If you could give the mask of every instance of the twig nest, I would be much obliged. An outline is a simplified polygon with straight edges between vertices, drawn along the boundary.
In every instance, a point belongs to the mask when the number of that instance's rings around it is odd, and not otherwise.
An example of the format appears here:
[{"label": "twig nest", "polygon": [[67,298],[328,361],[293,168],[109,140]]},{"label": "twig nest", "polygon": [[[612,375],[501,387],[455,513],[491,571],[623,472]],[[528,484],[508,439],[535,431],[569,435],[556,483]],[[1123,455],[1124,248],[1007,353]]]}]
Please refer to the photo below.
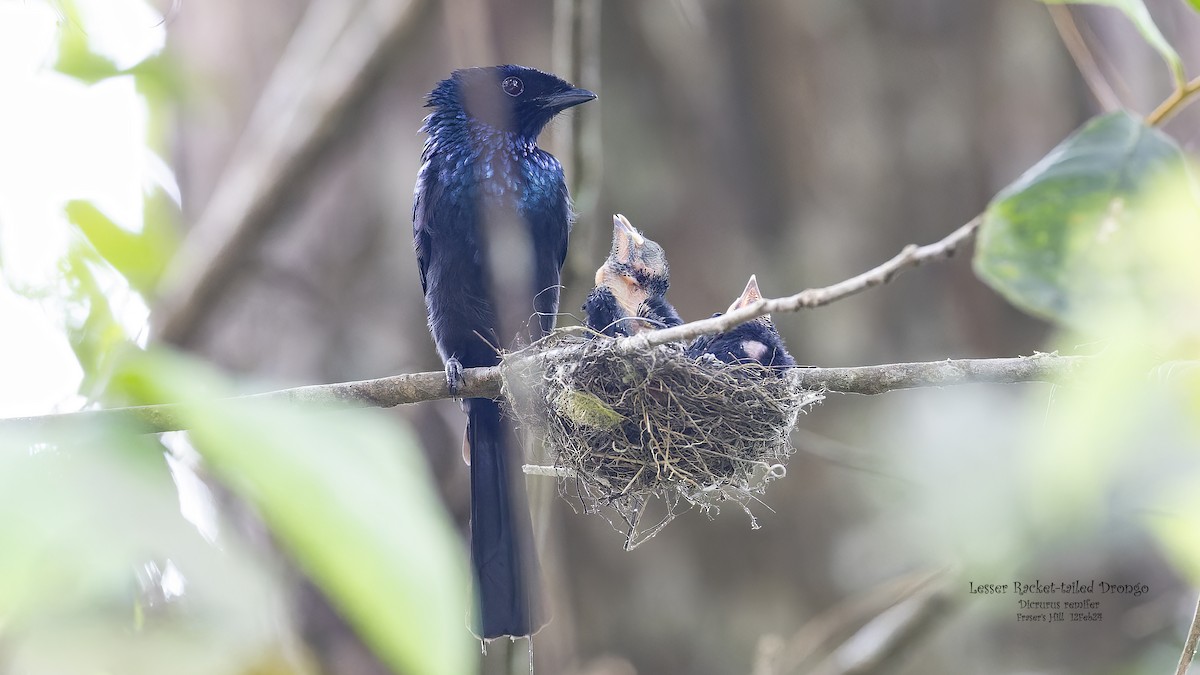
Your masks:
[{"label": "twig nest", "polygon": [[[503,388],[522,427],[541,436],[565,496],[593,514],[610,507],[623,520],[627,548],[632,548],[655,534],[678,513],[694,506],[707,510],[732,499],[750,514],[749,503],[763,493],[768,482],[784,475],[786,462],[792,452],[789,436],[800,411],[822,399],[820,392],[801,389],[790,379],[757,364],[728,365],[713,359],[692,360],[679,345],[666,345],[634,353],[621,353],[612,339],[587,340],[559,335],[504,357]],[[655,504],[662,504],[661,514],[645,517]],[[561,346],[581,346],[579,350],[561,350]]]}]

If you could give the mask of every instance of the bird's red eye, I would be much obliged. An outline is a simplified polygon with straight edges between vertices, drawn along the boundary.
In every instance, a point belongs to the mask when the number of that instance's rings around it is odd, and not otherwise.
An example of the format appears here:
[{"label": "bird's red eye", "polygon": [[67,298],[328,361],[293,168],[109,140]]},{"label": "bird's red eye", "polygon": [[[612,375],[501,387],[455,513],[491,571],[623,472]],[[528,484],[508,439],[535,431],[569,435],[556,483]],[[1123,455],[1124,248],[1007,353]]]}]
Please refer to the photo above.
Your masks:
[{"label": "bird's red eye", "polygon": [[507,77],[502,81],[501,86],[504,92],[508,95],[514,97],[518,96],[524,91],[524,85],[520,78],[514,77]]}]

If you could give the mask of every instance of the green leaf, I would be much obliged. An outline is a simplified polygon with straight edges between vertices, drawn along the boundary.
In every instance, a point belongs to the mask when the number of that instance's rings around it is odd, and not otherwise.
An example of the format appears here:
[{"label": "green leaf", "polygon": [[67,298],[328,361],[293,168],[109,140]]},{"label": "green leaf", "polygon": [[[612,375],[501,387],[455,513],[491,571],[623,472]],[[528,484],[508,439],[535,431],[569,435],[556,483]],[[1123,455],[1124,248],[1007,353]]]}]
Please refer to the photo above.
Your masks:
[{"label": "green leaf", "polygon": [[167,139],[172,137],[177,121],[173,111],[189,101],[190,87],[185,85],[185,78],[179,64],[166,53],[159,53],[136,64],[123,72],[134,77],[137,91],[146,99],[148,112],[147,125],[147,145],[161,155],[169,155]]},{"label": "green leaf", "polygon": [[145,197],[143,232],[138,233],[129,231],[117,225],[89,202],[76,200],[69,202],[65,208],[69,221],[77,227],[102,257],[127,279],[132,287],[144,296],[149,296],[161,275],[177,243],[171,213],[167,206],[170,202],[160,191]]},{"label": "green leaf", "polygon": [[1200,583],[1200,537],[1195,536],[1200,527],[1200,477],[1192,473],[1163,492],[1149,518],[1149,525],[1157,536],[1161,545],[1176,569],[1192,583]]},{"label": "green leaf", "polygon": [[[1084,4],[1105,5],[1119,9],[1130,19],[1146,41],[1164,58],[1177,84],[1186,82],[1183,63],[1179,55],[1162,34],[1150,14],[1142,0],[1040,0],[1046,4]],[[1200,0],[1187,0],[1194,6],[1200,5]]]},{"label": "green leaf", "polygon": [[[1198,225],[1187,214],[1197,214],[1194,201],[1176,201],[1172,210],[1186,217],[1159,218],[1147,205],[1147,191],[1180,175],[1185,163],[1181,151],[1169,137],[1120,112],[1091,120],[996,197],[987,208],[974,259],[976,275],[1018,307],[1036,315],[1076,328],[1095,331],[1119,312],[1124,320],[1158,320],[1180,309],[1167,303],[1185,283],[1181,281],[1174,248],[1193,240]],[[1157,262],[1172,257],[1169,267]]]},{"label": "green leaf", "polygon": [[117,349],[129,341],[92,266],[105,264],[95,250],[81,242],[73,242],[66,256],[60,262],[66,288],[62,300],[65,305],[66,329],[68,340],[84,373],[79,392],[89,399],[96,399],[104,392]]},{"label": "green leaf", "polygon": [[112,61],[94,53],[90,47],[88,37],[81,23],[80,16],[73,3],[64,1],[60,3],[59,8],[64,18],[61,22],[57,60],[54,66],[55,70],[88,83],[94,83],[122,73]]},{"label": "green leaf", "polygon": [[140,355],[114,378],[114,385],[144,400],[184,400],[185,419],[197,449],[228,484],[257,506],[277,537],[384,661],[399,673],[460,675],[475,672],[475,644],[466,627],[470,585],[464,553],[449,518],[431,487],[433,482],[413,438],[372,411],[342,411],[323,414],[282,404],[231,402],[209,398],[230,391],[213,373],[196,364],[161,352]]},{"label": "green leaf", "polygon": [[34,439],[7,432],[0,433],[0,554],[0,605],[4,613],[5,669],[30,675],[69,673],[179,673],[183,675],[239,675],[283,657],[292,668],[272,672],[311,672],[300,665],[283,589],[275,573],[238,540],[222,533],[218,546],[202,538],[195,527],[180,515],[180,499],[163,458],[164,448],[155,438],[95,420],[85,433],[42,432]]},{"label": "green leaf", "polygon": [[1187,4],[1191,6],[1195,10],[1200,13],[1200,0],[1186,0]]}]

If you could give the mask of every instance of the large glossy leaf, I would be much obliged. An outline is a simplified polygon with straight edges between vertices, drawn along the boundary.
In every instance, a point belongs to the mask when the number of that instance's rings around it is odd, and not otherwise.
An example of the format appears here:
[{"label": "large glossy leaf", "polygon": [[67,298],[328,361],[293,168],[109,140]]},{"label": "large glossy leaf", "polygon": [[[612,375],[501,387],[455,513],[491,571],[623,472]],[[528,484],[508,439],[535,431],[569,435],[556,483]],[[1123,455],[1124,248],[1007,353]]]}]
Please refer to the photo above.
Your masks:
[{"label": "large glossy leaf", "polygon": [[[1158,51],[1167,63],[1176,81],[1181,83],[1185,81],[1183,62],[1179,55],[1162,34],[1150,14],[1143,0],[1040,0],[1046,4],[1083,4],[1106,5],[1119,9],[1132,21],[1145,40]],[[1194,4],[1200,0],[1188,0]]]},{"label": "large glossy leaf", "polygon": [[[1168,224],[1146,211],[1147,190],[1181,175],[1185,159],[1172,139],[1123,113],[1112,113],[1089,122],[998,195],[987,208],[974,259],[976,274],[1010,301],[1028,312],[1080,329],[1093,330],[1119,308],[1126,320],[1138,315],[1160,315],[1168,310],[1161,303],[1179,283],[1173,269],[1166,269],[1155,260],[1171,253],[1172,240],[1199,227],[1200,223],[1172,218],[1170,233],[1163,230]],[[1195,209],[1194,201],[1175,207]]]},{"label": "large glossy leaf", "polygon": [[145,355],[115,377],[114,383],[135,399],[187,401],[185,418],[197,449],[228,484],[257,506],[279,540],[334,602],[381,658],[400,673],[462,675],[473,673],[478,659],[466,623],[469,600],[469,580],[464,553],[451,522],[432,489],[432,480],[412,437],[371,411],[339,411],[320,414],[284,405],[221,402],[209,397],[228,392],[212,373],[195,364],[162,353]]}]

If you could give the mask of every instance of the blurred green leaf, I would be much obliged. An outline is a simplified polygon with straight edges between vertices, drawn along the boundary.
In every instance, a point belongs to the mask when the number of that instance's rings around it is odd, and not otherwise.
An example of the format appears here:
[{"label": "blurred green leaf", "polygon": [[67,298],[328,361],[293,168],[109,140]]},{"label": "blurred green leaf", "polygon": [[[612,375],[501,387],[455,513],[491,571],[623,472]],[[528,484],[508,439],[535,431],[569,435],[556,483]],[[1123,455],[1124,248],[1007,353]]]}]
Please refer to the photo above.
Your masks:
[{"label": "blurred green leaf", "polygon": [[63,18],[60,24],[58,51],[58,57],[54,67],[59,72],[88,83],[94,83],[122,73],[111,60],[98,55],[91,50],[88,37],[81,22],[80,16],[71,0],[62,0],[57,4]]},{"label": "blurred green leaf", "polygon": [[1026,496],[1022,501],[1045,536],[1130,517],[1124,514],[1150,512],[1155,497],[1200,448],[1200,433],[1187,427],[1178,390],[1148,377],[1158,364],[1175,359],[1190,361],[1200,357],[1200,266],[1194,262],[1200,247],[1200,209],[1194,171],[1172,140],[1119,112],[1092,120],[1003,192],[989,205],[976,251],[975,268],[980,277],[1018,306],[1064,325],[1054,345],[1070,351],[1087,342],[1098,357],[1072,375],[1071,385],[1056,388],[1048,402],[1042,393],[1031,402],[1021,460]]},{"label": "blurred green leaf", "polygon": [[165,53],[160,53],[141,61],[122,72],[135,76],[138,91],[154,104],[182,98],[187,92],[179,72],[179,65]]},{"label": "blurred green leaf", "polygon": [[173,114],[180,102],[186,103],[189,90],[185,84],[179,65],[165,53],[159,53],[136,64],[123,72],[134,77],[137,91],[146,99],[148,112],[147,127],[147,145],[160,154],[167,154],[167,139],[171,137],[177,120]]},{"label": "blurred green leaf", "polygon": [[177,494],[163,458],[164,447],[153,438],[125,428],[97,424],[85,433],[44,435],[34,438],[0,435],[0,607],[3,611],[5,648],[0,653],[0,671],[38,675],[116,672],[145,675],[169,672],[190,675],[240,675],[284,657],[282,672],[308,673],[294,650],[284,592],[269,570],[234,539],[222,537],[219,548],[202,539],[193,525],[181,518]]},{"label": "blurred green leaf", "polygon": [[1099,310],[1119,306],[1151,314],[1163,310],[1155,293],[1163,284],[1163,272],[1150,261],[1155,252],[1146,250],[1160,240],[1156,222],[1146,216],[1142,198],[1145,190],[1178,174],[1185,159],[1172,139],[1121,112],[1093,119],[1002,192],[988,205],[973,264],[978,276],[1014,304],[1031,313],[1076,328],[1095,329]]},{"label": "blurred green leaf", "polygon": [[128,337],[115,315],[108,297],[95,275],[93,266],[105,264],[95,250],[80,241],[72,244],[67,255],[60,263],[67,287],[63,300],[66,304],[65,311],[67,338],[84,373],[79,392],[90,399],[96,399],[104,389],[111,371],[114,356],[119,346],[129,341]]},{"label": "blurred green leaf", "polygon": [[74,200],[65,205],[68,218],[79,229],[100,255],[127,279],[132,287],[147,298],[153,290],[177,244],[173,223],[171,202],[160,190],[146,197],[144,212],[145,216],[142,233],[131,232],[117,225],[89,202]]},{"label": "blurred green leaf", "polygon": [[1200,584],[1200,535],[1200,485],[1200,475],[1194,472],[1162,495],[1150,520],[1150,525],[1175,568],[1192,584]]},{"label": "blurred green leaf", "polygon": [[1185,0],[1187,4],[1191,6],[1195,10],[1200,13],[1200,0]]},{"label": "blurred green leaf", "polygon": [[[1103,338],[1093,346],[1098,356],[1073,374],[1070,385],[1056,388],[1048,403],[1042,396],[1031,402],[1029,438],[1020,445],[1031,448],[1025,460],[1029,497],[1026,501],[1040,526],[1062,530],[1088,523],[1098,527],[1108,519],[1146,521],[1177,561],[1192,560],[1192,569],[1200,572],[1200,557],[1170,540],[1176,531],[1155,521],[1164,513],[1200,525],[1177,500],[1167,500],[1178,480],[1200,485],[1200,369],[1194,366],[1200,356],[1200,267],[1194,262],[1200,247],[1200,213],[1191,170],[1162,173],[1129,205],[1130,220],[1121,224],[1120,252],[1134,291],[1126,296],[1108,297],[1080,309],[1079,318]],[[1080,337],[1064,331],[1055,340],[1064,349],[1078,348]],[[1089,273],[1103,272],[1107,261],[1101,258]]]},{"label": "blurred green leaf", "polygon": [[469,579],[464,554],[451,523],[431,488],[432,480],[412,438],[370,411],[343,411],[321,415],[284,405],[235,403],[207,398],[230,392],[220,379],[202,366],[162,353],[148,353],[133,360],[114,380],[114,385],[143,400],[187,401],[185,417],[198,450],[227,483],[257,506],[279,539],[385,662],[401,673],[460,675],[475,672],[474,642],[464,624],[469,602]]},{"label": "blurred green leaf", "polygon": [[[1049,534],[1055,535],[1086,525],[1096,525],[1108,517],[1113,491],[1140,468],[1165,464],[1162,457],[1163,447],[1139,448],[1144,442],[1145,421],[1152,409],[1148,404],[1156,399],[1146,387],[1145,373],[1149,370],[1149,355],[1132,340],[1121,339],[1107,344],[1102,358],[1077,371],[1072,386],[1056,390],[1050,402],[1041,396],[1035,398],[1028,413],[1030,435],[1020,444],[1029,450],[1023,454],[1024,481],[1029,490],[1027,504],[1039,526]],[[1141,454],[1131,452],[1132,447],[1141,449]]]},{"label": "blurred green leaf", "polygon": [[[1130,19],[1146,41],[1163,57],[1171,71],[1176,83],[1181,84],[1186,81],[1182,59],[1162,34],[1150,14],[1143,0],[1040,0],[1046,4],[1082,4],[1105,5],[1119,9]],[[1200,0],[1188,0],[1194,5]]]}]

